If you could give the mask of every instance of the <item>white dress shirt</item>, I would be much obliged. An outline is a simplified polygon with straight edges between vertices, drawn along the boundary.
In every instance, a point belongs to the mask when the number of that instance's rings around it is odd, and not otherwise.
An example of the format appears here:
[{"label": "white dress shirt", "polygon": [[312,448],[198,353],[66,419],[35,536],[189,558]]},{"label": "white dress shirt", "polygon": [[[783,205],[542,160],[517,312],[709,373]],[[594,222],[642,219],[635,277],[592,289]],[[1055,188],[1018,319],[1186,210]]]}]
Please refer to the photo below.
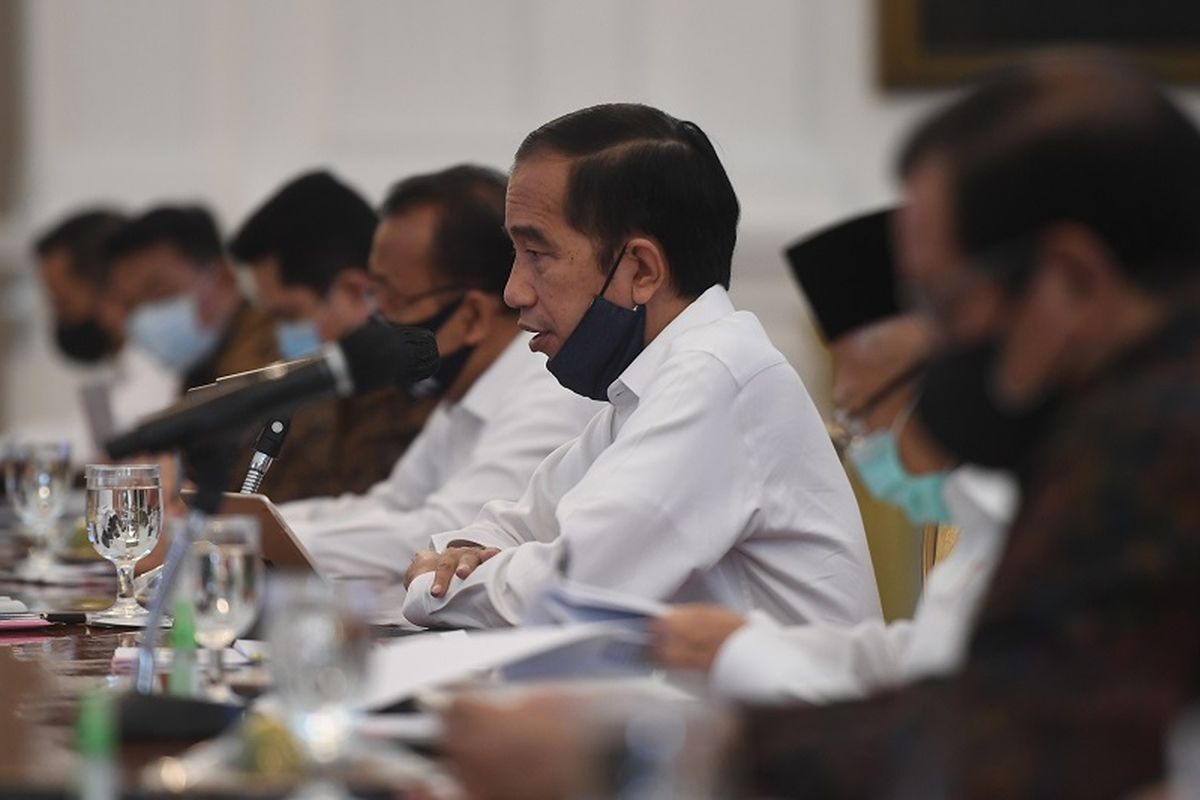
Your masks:
[{"label": "white dress shirt", "polygon": [[536,467],[554,449],[578,434],[601,405],[563,389],[545,367],[545,357],[528,349],[530,334],[520,333],[474,383],[459,402],[440,402],[388,478],[361,495],[309,499],[283,504],[280,511],[313,556],[322,573],[337,576],[379,577],[397,581],[402,578],[414,551],[429,548],[432,534],[468,524],[489,500],[518,498]]},{"label": "white dress shirt", "polygon": [[786,627],[753,614],[748,624],[734,633],[722,647],[712,668],[711,683],[719,694],[751,702],[801,701],[819,703],[850,699],[926,677],[951,673],[962,663],[975,617],[1004,548],[1008,525],[1017,503],[1017,490],[1011,478],[998,473],[963,466],[947,477],[944,494],[954,524],[959,527],[959,537],[953,552],[931,570],[913,618],[886,625],[876,620],[849,627],[825,625]]},{"label": "white dress shirt", "polygon": [[725,290],[717,285],[690,304],[643,351],[608,389],[609,403],[575,441],[561,447],[538,468],[520,501],[490,503],[467,528],[433,537],[438,550],[457,538],[503,549],[464,580],[455,577],[445,597],[431,597],[432,574],[421,575],[410,587],[403,610],[410,621],[427,626],[490,627],[515,624],[535,594],[564,571],[571,580],[656,600],[715,602],[743,612],[758,608],[786,622],[822,621],[847,625],[880,617],[879,599],[857,505],[823,424],[797,374],[770,342],[754,314],[735,311]]}]

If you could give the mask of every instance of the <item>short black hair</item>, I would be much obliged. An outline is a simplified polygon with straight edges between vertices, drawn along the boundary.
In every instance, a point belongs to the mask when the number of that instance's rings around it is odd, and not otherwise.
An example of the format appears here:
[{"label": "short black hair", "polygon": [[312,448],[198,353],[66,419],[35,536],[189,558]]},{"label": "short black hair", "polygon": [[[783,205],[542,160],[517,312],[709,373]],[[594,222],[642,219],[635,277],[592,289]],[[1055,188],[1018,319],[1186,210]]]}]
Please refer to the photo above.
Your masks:
[{"label": "short black hair", "polygon": [[716,283],[728,288],[740,210],[735,191],[710,140],[695,123],[679,120],[660,110],[642,104],[621,103],[592,106],[554,119],[528,134],[516,153],[516,163],[546,151],[573,158],[563,211],[570,225],[596,242],[601,269],[607,270],[626,239],[640,233],[660,241],[670,265],[672,284],[681,295],[695,298]]},{"label": "short black hair", "polygon": [[502,295],[512,267],[513,251],[511,242],[504,231],[504,208],[507,179],[502,172],[482,166],[462,164],[436,172],[411,176],[393,184],[381,208],[384,217],[396,216],[421,206],[431,206],[439,210],[430,255],[432,262],[456,285]]},{"label": "short black hair", "polygon": [[110,238],[106,249],[110,260],[160,245],[169,245],[185,258],[201,268],[207,269],[222,259],[223,253],[220,234],[214,216],[202,205],[165,205],[156,207],[129,221]]},{"label": "short black hair", "polygon": [[1034,56],[1000,70],[918,127],[902,150],[897,167],[904,178],[934,156],[946,159],[957,242],[981,269],[1007,269],[1016,284],[1027,273],[1040,235],[1050,225],[1067,222],[1083,225],[1106,244],[1130,280],[1147,289],[1179,286],[1179,279],[1195,276],[1200,262],[1200,133],[1190,120],[1148,77],[1114,55],[1097,51],[1055,51]]},{"label": "short black hair", "polygon": [[109,239],[126,223],[126,217],[115,209],[104,207],[95,207],[76,211],[61,219],[38,235],[34,243],[34,254],[40,259],[60,250],[66,253],[71,273],[95,288],[103,288],[107,281],[108,273],[107,243]]},{"label": "short black hair", "polygon": [[305,174],[287,183],[253,212],[231,239],[229,246],[230,253],[240,262],[252,264],[268,257],[277,259],[282,284],[306,286],[322,296],[328,291],[338,273],[346,269],[366,270],[377,218],[371,206],[360,194],[327,171],[317,171]]}]

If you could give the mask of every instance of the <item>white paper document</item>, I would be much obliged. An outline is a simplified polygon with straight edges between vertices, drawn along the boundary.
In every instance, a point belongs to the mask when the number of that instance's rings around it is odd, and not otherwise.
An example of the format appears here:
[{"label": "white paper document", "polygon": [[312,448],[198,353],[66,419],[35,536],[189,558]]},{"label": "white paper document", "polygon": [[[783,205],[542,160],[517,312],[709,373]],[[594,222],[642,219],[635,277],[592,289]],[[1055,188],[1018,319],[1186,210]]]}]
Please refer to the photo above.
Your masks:
[{"label": "white paper document", "polygon": [[640,629],[647,620],[661,615],[667,611],[667,605],[660,602],[588,585],[570,582],[560,582],[547,587],[530,605],[522,625],[540,625],[605,622],[623,624]]},{"label": "white paper document", "polygon": [[371,656],[367,688],[357,705],[365,710],[382,709],[409,698],[418,690],[463,679],[476,673],[512,665],[538,656],[544,657],[579,644],[618,643],[630,636],[628,630],[619,624],[598,623],[586,625],[545,626],[465,633],[434,634],[430,633],[401,638],[374,649]]}]

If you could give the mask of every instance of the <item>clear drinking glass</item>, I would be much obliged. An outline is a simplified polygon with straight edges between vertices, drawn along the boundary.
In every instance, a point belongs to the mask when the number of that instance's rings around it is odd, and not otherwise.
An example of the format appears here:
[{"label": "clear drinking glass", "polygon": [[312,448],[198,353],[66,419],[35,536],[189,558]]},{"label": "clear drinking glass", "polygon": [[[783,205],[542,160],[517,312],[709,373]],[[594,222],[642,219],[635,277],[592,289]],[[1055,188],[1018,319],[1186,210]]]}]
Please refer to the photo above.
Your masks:
[{"label": "clear drinking glass", "polygon": [[87,465],[86,470],[86,526],[89,540],[100,555],[114,564],[118,577],[118,593],[115,604],[108,610],[95,616],[94,621],[120,623],[144,619],[148,613],[136,602],[133,581],[135,563],[153,550],[161,534],[162,518],[160,470],[158,465],[143,464],[139,465]]},{"label": "clear drinking glass", "polygon": [[370,647],[370,597],[357,585],[334,585],[313,577],[283,576],[271,586],[268,632],[271,665],[276,691],[284,712],[286,725],[303,749],[313,770],[313,779],[297,797],[344,797],[339,785],[326,776],[343,755],[356,719],[352,704],[364,688]]},{"label": "clear drinking glass", "polygon": [[264,573],[260,552],[260,532],[258,519],[248,516],[217,516],[208,519],[200,538],[191,547],[185,578],[188,594],[195,607],[196,641],[209,652],[209,672],[210,694],[224,694],[223,651],[251,628],[257,616]]},{"label": "clear drinking glass", "polygon": [[22,575],[35,578],[46,574],[53,565],[48,546],[50,538],[67,500],[70,465],[70,444],[65,442],[17,443],[8,446],[5,460],[5,479],[6,491],[30,543],[29,555],[19,568]]}]

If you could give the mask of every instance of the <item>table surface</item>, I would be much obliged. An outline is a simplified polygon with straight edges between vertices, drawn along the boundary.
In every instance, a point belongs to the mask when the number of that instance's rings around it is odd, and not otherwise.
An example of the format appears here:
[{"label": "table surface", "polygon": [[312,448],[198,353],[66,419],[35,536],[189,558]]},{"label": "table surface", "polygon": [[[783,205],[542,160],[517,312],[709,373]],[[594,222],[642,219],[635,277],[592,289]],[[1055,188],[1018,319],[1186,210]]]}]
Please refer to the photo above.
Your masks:
[{"label": "table surface", "polygon": [[[19,698],[15,716],[31,726],[36,740],[36,758],[27,758],[17,773],[0,774],[0,796],[68,796],[80,763],[74,751],[75,726],[81,697],[95,689],[128,687],[130,677],[113,675],[112,660],[116,648],[137,646],[141,631],[76,624],[57,624],[50,627],[22,630],[0,630],[0,649],[19,662],[36,665],[43,673],[44,688]],[[23,601],[31,611],[97,611],[109,606],[116,594],[115,570],[111,581],[94,579],[77,586],[46,586],[0,579],[0,594]],[[124,787],[136,787],[143,768],[154,760],[179,753],[188,743],[175,742],[120,744],[119,765]],[[0,568],[13,565],[24,554],[22,545],[0,518]],[[127,791],[127,796],[154,796],[145,792]]]}]

